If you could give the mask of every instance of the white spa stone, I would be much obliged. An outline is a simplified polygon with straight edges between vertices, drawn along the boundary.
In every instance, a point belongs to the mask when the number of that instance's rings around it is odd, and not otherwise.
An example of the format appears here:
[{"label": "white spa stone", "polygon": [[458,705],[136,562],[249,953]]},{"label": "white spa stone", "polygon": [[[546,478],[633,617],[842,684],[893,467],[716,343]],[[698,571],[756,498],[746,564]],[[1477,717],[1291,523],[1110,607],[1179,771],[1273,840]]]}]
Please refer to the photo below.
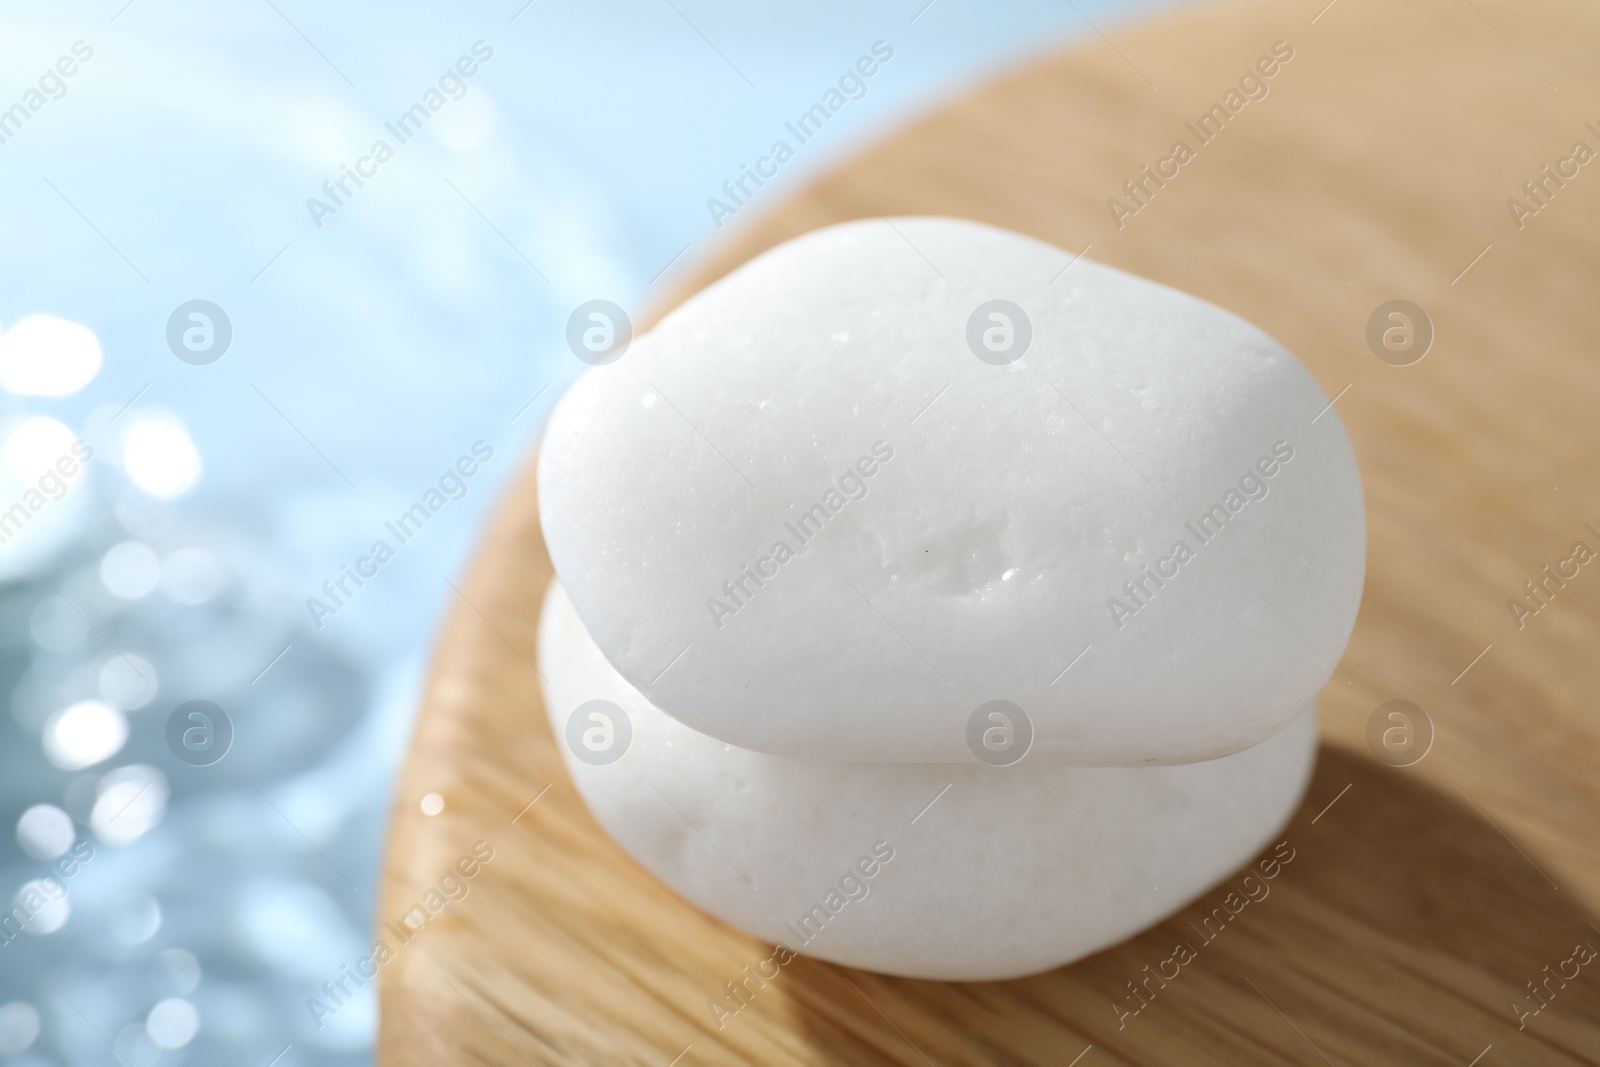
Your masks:
[{"label": "white spa stone", "polygon": [[[538,646],[546,705],[555,736],[583,798],[600,823],[637,861],[695,906],[753,935],[814,957],[886,973],[938,980],[1002,980],[1060,966],[1125,939],[1181,908],[1267,848],[1269,857],[1308,780],[1318,738],[1314,705],[1258,747],[1215,761],[1172,767],[1114,768],[1060,767],[1025,759],[1014,766],[851,764],[796,760],[741,750],[694,731],[652,706],[606,662],[557,584],[545,601]],[[581,716],[569,745],[568,719],[591,700],[610,700],[609,723]],[[873,877],[863,879],[855,865],[864,859]],[[1292,860],[1294,842],[1275,852]]]},{"label": "white spa stone", "polygon": [[556,570],[607,659],[657,706],[699,731],[758,752],[840,761],[973,762],[968,722],[986,701],[1009,700],[1032,722],[1031,761],[1120,766],[1184,763],[1233,753],[1265,740],[1312,702],[1342,653],[1354,622],[1364,576],[1364,503],[1352,449],[1329,398],[1292,354],[1247,322],[1208,303],[1013,233],[950,218],[859,221],[810,233],[763,255],[689,300],[612,363],[587,370],[558,403],[544,436],[538,470],[543,527]]}]

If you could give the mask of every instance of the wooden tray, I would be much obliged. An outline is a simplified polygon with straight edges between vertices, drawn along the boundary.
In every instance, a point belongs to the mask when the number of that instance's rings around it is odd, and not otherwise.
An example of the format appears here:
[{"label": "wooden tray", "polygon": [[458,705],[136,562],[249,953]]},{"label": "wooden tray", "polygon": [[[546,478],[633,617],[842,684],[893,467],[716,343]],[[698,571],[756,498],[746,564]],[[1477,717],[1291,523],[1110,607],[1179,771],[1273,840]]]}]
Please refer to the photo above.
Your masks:
[{"label": "wooden tray", "polygon": [[[719,1031],[705,1002],[766,948],[683,903],[625,856],[590,818],[563,770],[540,706],[533,656],[537,606],[551,571],[539,535],[531,459],[494,518],[445,625],[394,810],[378,920],[394,924],[480,840],[495,856],[381,971],[380,1059],[387,1064],[1165,1064],[1568,1064],[1600,1062],[1600,960],[1570,975],[1575,944],[1600,945],[1600,707],[1600,562],[1585,566],[1520,625],[1507,603],[1581,539],[1600,551],[1596,453],[1600,451],[1600,162],[1584,165],[1537,205],[1521,189],[1583,141],[1600,151],[1600,6],[1580,0],[1271,1],[1189,9],[1099,36],[962,98],[880,142],[732,238],[678,287],[680,298],[770,245],[823,224],[879,213],[961,215],[1021,231],[1201,296],[1258,323],[1302,357],[1336,403],[1355,444],[1369,497],[1370,557],[1365,600],[1350,647],[1323,698],[1325,746],[1306,803],[1285,835],[1297,852],[1267,900],[1252,906],[1121,1029],[1114,1008],[1223,892],[1121,946],[1052,973],[1009,983],[945,984],[894,979],[801,959]],[[1365,741],[1369,715],[1395,697],[1419,703],[1437,731],[1429,754],[1409,769],[1379,763]],[[1403,368],[1380,361],[1366,343],[1369,316],[1391,298],[1419,303],[1435,328],[1427,358]],[[1281,40],[1295,55],[1206,145],[1187,129]],[[1196,155],[1118,227],[1106,202],[1183,138]],[[1515,219],[1506,200],[1519,195],[1538,212]],[[418,810],[428,792],[445,798],[441,815]]]}]

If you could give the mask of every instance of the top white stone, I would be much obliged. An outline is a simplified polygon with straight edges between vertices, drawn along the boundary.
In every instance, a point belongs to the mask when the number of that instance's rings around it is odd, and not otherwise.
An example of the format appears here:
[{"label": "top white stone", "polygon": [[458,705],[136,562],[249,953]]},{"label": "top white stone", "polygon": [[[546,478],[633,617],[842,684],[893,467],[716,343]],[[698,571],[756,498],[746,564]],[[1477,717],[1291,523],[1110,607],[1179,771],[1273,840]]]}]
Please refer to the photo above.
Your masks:
[{"label": "top white stone", "polygon": [[[1365,543],[1363,497],[1351,447],[1328,398],[1292,354],[1247,322],[1208,303],[1007,231],[953,219],[908,218],[851,223],[813,232],[768,252],[686,302],[614,363],[586,371],[556,406],[545,433],[538,470],[542,525],[557,573],[604,656],[652,702],[694,729],[743,748],[789,756],[864,762],[1048,761],[1092,765],[1183,763],[1223,756],[1264,741],[1314,699],[1345,647],[1361,596]],[[1021,709],[1000,720],[977,709],[997,699]]]}]

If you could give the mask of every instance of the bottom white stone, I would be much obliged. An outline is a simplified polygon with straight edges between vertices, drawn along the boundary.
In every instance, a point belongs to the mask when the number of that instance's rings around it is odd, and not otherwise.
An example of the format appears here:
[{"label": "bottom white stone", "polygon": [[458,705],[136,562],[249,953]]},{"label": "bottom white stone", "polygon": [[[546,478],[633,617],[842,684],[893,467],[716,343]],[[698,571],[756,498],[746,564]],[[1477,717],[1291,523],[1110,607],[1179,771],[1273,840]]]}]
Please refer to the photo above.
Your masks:
[{"label": "bottom white stone", "polygon": [[[1179,910],[1273,842],[1303,797],[1319,741],[1314,704],[1273,737],[1246,751],[1204,763],[1143,768],[1095,768],[1020,762],[1004,769],[975,764],[842,764],[794,760],[742,750],[691,730],[649,703],[614,670],[595,645],[557,582],[544,605],[537,645],[546,707],[566,764],[592,814],[627,852],[680,895],[730,925],[805,955],[895,975],[942,980],[1006,979],[1052,969],[1125,939]],[[626,724],[591,718],[587,708],[569,744],[569,719],[592,700],[610,701],[625,712]]]}]

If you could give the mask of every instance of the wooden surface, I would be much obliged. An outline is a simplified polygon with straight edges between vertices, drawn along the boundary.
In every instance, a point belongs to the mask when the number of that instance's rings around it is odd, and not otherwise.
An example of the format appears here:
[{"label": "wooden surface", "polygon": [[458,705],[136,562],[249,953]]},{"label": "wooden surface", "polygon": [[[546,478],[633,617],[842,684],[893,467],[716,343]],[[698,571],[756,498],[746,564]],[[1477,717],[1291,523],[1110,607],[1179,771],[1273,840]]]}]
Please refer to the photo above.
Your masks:
[{"label": "wooden surface", "polygon": [[[1339,677],[1324,692],[1324,747],[1308,798],[1286,834],[1297,854],[1266,900],[1250,908],[1120,1031],[1113,1006],[1222,894],[1090,960],[1027,980],[967,985],[897,980],[800,959],[719,1032],[705,1002],[767,949],[680,901],[619,851],[588,816],[561,765],[540,706],[532,654],[539,595],[550,574],[538,532],[531,458],[488,531],[444,628],[392,819],[379,921],[395,922],[480,839],[495,849],[464,900],[448,905],[382,969],[380,1057],[385,1064],[704,1064],[1469,1064],[1600,1063],[1600,961],[1580,969],[1520,1031],[1512,1005],[1537,1006],[1525,983],[1545,979],[1584,941],[1600,949],[1600,562],[1588,565],[1519,631],[1506,601],[1581,538],[1598,550],[1600,442],[1600,162],[1589,164],[1518,230],[1505,201],[1582,139],[1599,150],[1600,8],[1590,1],[1338,0],[1273,0],[1184,10],[1121,26],[957,100],[851,160],[786,203],[758,201],[740,219],[767,212],[681,279],[681,296],[791,234],[871,213],[961,215],[1015,229],[1202,296],[1261,325],[1304,359],[1337,405],[1354,442],[1369,495],[1370,553],[1365,600]],[[1173,141],[1279,39],[1297,53],[1255,101],[1119,231],[1105,201]],[[1364,741],[1369,714],[1392,697],[1421,704],[1437,729],[1431,752],[1407,770],[1379,764]],[[1364,342],[1368,315],[1392,297],[1422,304],[1438,332],[1429,356],[1403,369],[1379,362]],[[444,813],[425,817],[418,798],[437,791]]]}]

